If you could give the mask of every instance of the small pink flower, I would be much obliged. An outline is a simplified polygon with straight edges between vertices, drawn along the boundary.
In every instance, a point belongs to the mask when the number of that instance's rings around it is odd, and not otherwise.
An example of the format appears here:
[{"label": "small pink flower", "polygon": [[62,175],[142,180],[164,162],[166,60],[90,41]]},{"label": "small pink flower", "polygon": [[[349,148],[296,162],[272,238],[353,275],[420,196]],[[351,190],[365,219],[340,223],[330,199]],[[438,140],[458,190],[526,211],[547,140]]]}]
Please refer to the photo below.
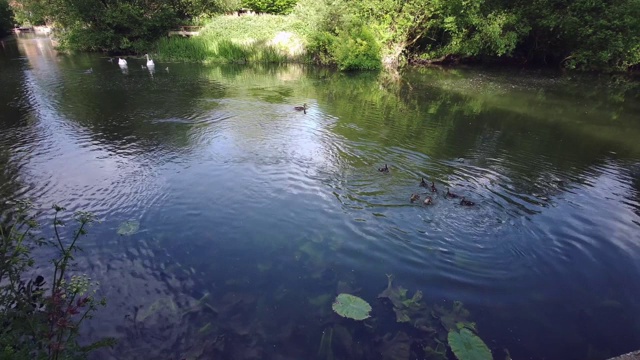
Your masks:
[{"label": "small pink flower", "polygon": [[75,315],[80,313],[80,312],[77,307],[71,306],[69,306],[67,310],[67,313],[71,315]]}]

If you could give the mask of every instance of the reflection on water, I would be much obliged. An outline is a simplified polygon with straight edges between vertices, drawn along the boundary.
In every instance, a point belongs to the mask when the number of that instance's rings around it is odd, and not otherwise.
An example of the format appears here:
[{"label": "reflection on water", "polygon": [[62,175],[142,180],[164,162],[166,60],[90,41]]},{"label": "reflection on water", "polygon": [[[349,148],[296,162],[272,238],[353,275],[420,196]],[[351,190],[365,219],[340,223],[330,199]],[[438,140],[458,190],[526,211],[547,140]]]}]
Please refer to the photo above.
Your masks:
[{"label": "reflection on water", "polygon": [[[638,86],[596,77],[472,70],[414,70],[399,74],[338,74],[327,70],[301,67],[206,67],[194,64],[170,64],[171,72],[143,69],[144,58],[129,58],[126,73],[107,58],[91,55],[57,56],[43,39],[23,39],[17,43],[3,41],[0,78],[0,198],[3,204],[22,198],[32,199],[42,210],[55,203],[96,213],[102,222],[93,226],[78,267],[98,281],[110,305],[88,327],[90,337],[115,336],[121,340],[115,349],[98,354],[105,358],[148,358],[373,359],[442,358],[436,339],[444,342],[453,320],[476,322],[478,332],[499,359],[507,348],[514,359],[603,359],[640,346],[640,266],[640,134]],[[331,302],[341,291],[356,294],[373,305],[373,318],[362,323],[340,318],[331,311]],[[377,297],[387,286],[387,274],[393,274],[394,285],[409,289],[406,300],[419,290],[423,297],[404,323],[389,301]],[[116,235],[119,224],[131,220],[140,221],[140,231],[130,236]],[[477,203],[469,208],[443,195],[448,189]],[[429,207],[409,203],[411,193],[434,198]],[[437,186],[436,194],[418,186],[421,176]],[[303,103],[310,104],[306,115],[292,108]],[[390,174],[376,171],[387,162]]]}]

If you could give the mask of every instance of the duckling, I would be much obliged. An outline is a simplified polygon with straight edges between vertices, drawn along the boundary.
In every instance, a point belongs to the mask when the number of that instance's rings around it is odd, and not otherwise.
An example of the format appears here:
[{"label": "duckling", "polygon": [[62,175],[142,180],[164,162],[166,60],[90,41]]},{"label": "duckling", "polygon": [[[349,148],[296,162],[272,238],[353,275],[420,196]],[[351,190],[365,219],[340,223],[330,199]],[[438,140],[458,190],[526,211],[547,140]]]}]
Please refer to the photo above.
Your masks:
[{"label": "duckling", "polygon": [[436,191],[437,193],[437,190],[435,186],[434,182],[432,182],[431,187],[431,192],[435,193]]},{"label": "duckling", "polygon": [[467,200],[465,200],[465,196],[464,198],[463,196],[460,202],[460,205],[465,206],[474,206],[475,204],[474,202]]},{"label": "duckling", "polygon": [[428,186],[428,185],[423,177],[422,176],[419,186],[427,188]]},{"label": "duckling", "polygon": [[412,194],[410,198],[410,202],[413,203],[416,201],[420,200],[420,195],[416,194]]},{"label": "duckling", "polygon": [[448,187],[446,195],[444,196],[451,198],[459,198],[459,195],[450,192],[449,188]]},{"label": "duckling", "polygon": [[378,168],[378,171],[381,172],[385,173],[389,173],[390,170],[389,169],[386,163],[385,166],[381,168]]},{"label": "duckling", "polygon": [[432,205],[432,198],[429,196],[427,196],[423,202],[423,205]]}]

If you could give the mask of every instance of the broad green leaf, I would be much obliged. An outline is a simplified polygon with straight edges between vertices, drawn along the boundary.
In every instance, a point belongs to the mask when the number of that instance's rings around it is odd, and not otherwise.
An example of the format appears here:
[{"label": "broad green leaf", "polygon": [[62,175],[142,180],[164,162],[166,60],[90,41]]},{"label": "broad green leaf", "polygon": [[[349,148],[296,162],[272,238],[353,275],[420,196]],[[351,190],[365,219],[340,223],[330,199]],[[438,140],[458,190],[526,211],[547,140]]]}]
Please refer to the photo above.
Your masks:
[{"label": "broad green leaf", "polygon": [[338,315],[356,320],[363,320],[370,317],[371,306],[364,300],[356,296],[348,294],[342,294],[338,295],[335,301],[332,306],[333,309]]},{"label": "broad green leaf", "polygon": [[448,342],[454,354],[458,360],[493,360],[491,352],[487,346],[479,337],[465,327],[458,332],[453,330],[448,333]]}]

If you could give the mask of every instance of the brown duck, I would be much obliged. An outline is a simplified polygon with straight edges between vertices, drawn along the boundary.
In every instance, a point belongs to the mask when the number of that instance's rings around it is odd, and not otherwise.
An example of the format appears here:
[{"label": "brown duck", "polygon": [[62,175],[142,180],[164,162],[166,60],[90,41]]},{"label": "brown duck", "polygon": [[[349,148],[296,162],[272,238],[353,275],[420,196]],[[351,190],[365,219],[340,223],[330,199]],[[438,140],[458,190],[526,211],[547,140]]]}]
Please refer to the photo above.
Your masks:
[{"label": "brown duck", "polygon": [[423,205],[432,205],[432,198],[429,196],[427,196],[423,202]]},{"label": "brown duck", "polygon": [[304,103],[303,106],[296,106],[293,108],[297,111],[303,111],[306,115],[306,109],[307,111],[308,107],[306,103]]},{"label": "brown duck", "polygon": [[413,203],[416,201],[420,200],[420,195],[416,194],[412,194],[410,198],[410,202]]},{"label": "brown duck", "polygon": [[453,198],[459,198],[459,195],[455,194],[456,193],[451,193],[449,189],[447,189],[447,193],[445,195],[446,197]]},{"label": "brown duck", "polygon": [[462,197],[461,202],[460,200],[460,205],[465,206],[473,206],[476,204],[473,202],[465,199],[465,197]]}]

